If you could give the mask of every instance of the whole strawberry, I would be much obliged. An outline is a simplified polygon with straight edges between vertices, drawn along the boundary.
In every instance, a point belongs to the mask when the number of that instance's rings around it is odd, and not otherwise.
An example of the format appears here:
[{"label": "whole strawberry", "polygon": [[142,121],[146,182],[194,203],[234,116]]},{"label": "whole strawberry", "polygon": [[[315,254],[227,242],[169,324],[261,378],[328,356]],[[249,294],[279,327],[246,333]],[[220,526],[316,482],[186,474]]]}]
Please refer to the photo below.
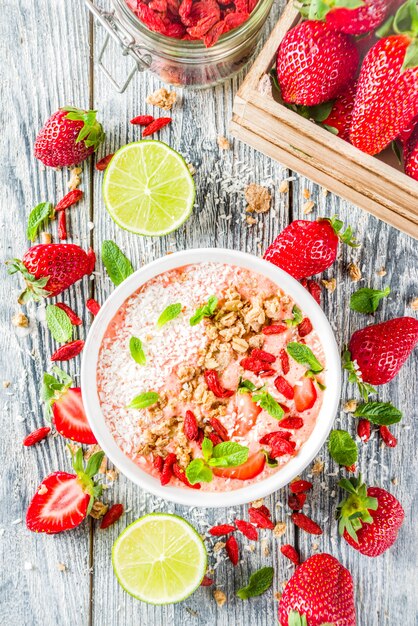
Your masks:
[{"label": "whole strawberry", "polygon": [[281,43],[277,55],[277,75],[282,97],[286,103],[290,103],[311,106],[331,100],[338,96],[353,79],[357,69],[359,55],[354,42],[349,35],[331,30],[325,23],[317,21],[304,21],[293,28],[286,34]]},{"label": "whole strawberry", "polygon": [[418,124],[417,124],[408,139],[404,147],[404,165],[405,173],[416,180],[418,180]]},{"label": "whole strawberry", "polygon": [[418,112],[418,60],[415,52],[418,40],[418,24],[415,14],[417,10],[415,0],[410,0],[398,9],[393,25],[397,34],[379,40],[368,52],[363,62],[359,77],[350,133],[350,140],[352,144],[368,154],[376,154],[380,152],[406,128]]},{"label": "whole strawberry", "polygon": [[385,384],[394,378],[418,342],[418,320],[411,317],[401,317],[365,327],[354,332],[350,340],[348,348],[343,357],[343,367],[350,372],[349,381],[357,384],[363,396],[367,399],[368,392],[376,391],[371,386]]},{"label": "whole strawberry", "polygon": [[48,120],[40,131],[35,141],[34,151],[35,157],[41,161],[45,166],[58,167],[71,166],[83,161],[95,151],[103,140],[105,136],[102,126],[96,119],[96,111],[91,110],[87,111],[73,107],[63,107],[53,114]]},{"label": "whole strawberry", "polygon": [[362,554],[371,557],[379,556],[394,544],[404,519],[404,511],[398,500],[387,491],[378,487],[367,488],[360,476],[357,478],[343,479],[339,482],[339,486],[350,494],[347,499],[341,502],[338,506],[339,531],[348,543]]},{"label": "whole strawberry", "polygon": [[42,532],[50,534],[54,534],[74,528],[80,524],[90,512],[96,498],[100,496],[103,487],[94,483],[93,478],[98,472],[105,453],[100,451],[91,456],[85,468],[83,462],[83,452],[80,447],[73,459],[75,474],[59,471],[53,473],[43,480],[29,505],[26,516],[26,527],[33,532]]},{"label": "whole strawberry", "polygon": [[322,121],[322,125],[333,128],[337,133],[338,137],[346,141],[349,141],[349,134],[352,116],[352,112],[354,104],[356,92],[356,82],[353,82],[337,97],[327,118]]},{"label": "whole strawberry", "polygon": [[79,246],[74,244],[63,244],[41,244],[31,247],[25,254],[21,260],[15,259],[8,261],[8,270],[11,275],[21,271],[27,286],[19,298],[19,303],[24,304],[31,299],[37,301],[45,297],[54,297],[87,274],[91,274],[94,269],[95,261],[95,254],[91,248],[87,253]]},{"label": "whole strawberry", "polygon": [[353,2],[350,0],[329,0],[326,2],[318,2],[315,0],[308,0],[308,2],[303,2],[303,13],[308,13],[310,19],[324,20],[329,27],[337,31],[353,35],[361,35],[369,32],[377,28],[384,20],[391,4],[392,0],[366,0],[353,7]]},{"label": "whole strawberry", "polygon": [[356,626],[353,583],[350,572],[340,564],[338,560],[326,553],[314,554],[298,567],[284,589],[279,606],[279,621],[281,626],[321,626],[325,624],[331,624],[335,626]]},{"label": "whole strawberry", "polygon": [[264,255],[264,259],[269,261],[281,268],[297,279],[305,278],[321,272],[330,267],[336,259],[339,239],[351,246],[355,246],[352,230],[349,226],[344,232],[341,232],[343,223],[335,217],[331,219],[320,219],[316,221],[296,220],[292,222],[284,229],[267,249]]}]

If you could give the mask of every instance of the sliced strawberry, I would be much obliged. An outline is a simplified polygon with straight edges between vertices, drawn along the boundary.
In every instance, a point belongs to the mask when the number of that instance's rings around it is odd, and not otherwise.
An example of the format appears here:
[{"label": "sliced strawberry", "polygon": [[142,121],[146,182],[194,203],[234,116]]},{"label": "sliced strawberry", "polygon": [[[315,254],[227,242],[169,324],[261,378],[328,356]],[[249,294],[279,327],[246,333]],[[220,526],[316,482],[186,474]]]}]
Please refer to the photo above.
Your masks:
[{"label": "sliced strawberry", "polygon": [[294,385],[294,398],[295,406],[297,411],[302,412],[309,409],[313,407],[317,397],[317,392],[314,385],[313,381],[308,377],[304,377],[301,379],[302,385]]},{"label": "sliced strawberry", "polygon": [[235,400],[237,415],[236,426],[232,436],[243,436],[252,429],[262,409],[258,405],[254,403],[249,393],[239,393],[235,395]]},{"label": "sliced strawberry", "polygon": [[241,480],[247,480],[253,478],[262,472],[264,468],[266,460],[265,454],[261,451],[259,451],[249,457],[247,461],[239,467],[229,468],[213,468],[213,473],[217,476]]}]

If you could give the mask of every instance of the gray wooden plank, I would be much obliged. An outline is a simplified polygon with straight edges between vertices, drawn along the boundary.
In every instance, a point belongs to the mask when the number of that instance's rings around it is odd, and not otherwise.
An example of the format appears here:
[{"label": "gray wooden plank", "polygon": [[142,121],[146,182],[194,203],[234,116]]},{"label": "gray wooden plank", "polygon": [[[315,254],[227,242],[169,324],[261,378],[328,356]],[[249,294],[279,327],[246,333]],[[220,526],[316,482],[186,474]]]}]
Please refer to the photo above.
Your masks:
[{"label": "gray wooden plank", "polygon": [[[87,21],[70,4],[26,0],[21,3],[5,1],[0,28],[0,42],[2,73],[1,89],[3,106],[0,114],[3,136],[0,150],[3,166],[0,174],[3,208],[1,219],[2,245],[1,249],[2,271],[0,306],[2,359],[2,380],[12,381],[10,387],[0,391],[3,423],[0,451],[2,471],[0,517],[1,586],[2,592],[0,621],[14,626],[20,624],[51,626],[57,624],[87,624],[89,604],[89,537],[88,525],[58,537],[30,534],[24,523],[13,524],[14,520],[24,519],[28,503],[41,479],[56,469],[69,470],[70,465],[64,441],[60,436],[51,438],[34,448],[24,449],[21,442],[24,436],[44,423],[39,398],[41,377],[54,346],[49,334],[35,318],[38,309],[30,309],[32,332],[26,337],[18,337],[11,324],[11,318],[17,309],[18,278],[6,277],[3,261],[11,257],[21,257],[28,245],[25,236],[27,216],[34,205],[43,200],[58,200],[67,190],[68,173],[45,169],[33,158],[33,143],[37,129],[57,107],[69,103],[88,105]],[[88,202],[72,210],[69,224],[75,240],[86,246],[89,240],[88,219]],[[72,289],[61,298],[82,312],[90,283],[86,278],[82,284]],[[59,572],[57,563],[65,563],[67,571]],[[74,373],[78,364],[71,364],[70,370]],[[56,235],[56,223],[51,228]]]}]

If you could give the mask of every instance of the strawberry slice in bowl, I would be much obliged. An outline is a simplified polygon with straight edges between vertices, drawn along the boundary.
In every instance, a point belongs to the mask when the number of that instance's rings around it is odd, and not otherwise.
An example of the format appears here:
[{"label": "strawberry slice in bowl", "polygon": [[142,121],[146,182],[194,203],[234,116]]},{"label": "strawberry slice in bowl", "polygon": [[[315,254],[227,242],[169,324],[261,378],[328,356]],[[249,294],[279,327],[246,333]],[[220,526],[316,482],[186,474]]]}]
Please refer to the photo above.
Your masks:
[{"label": "strawberry slice in bowl", "polygon": [[317,398],[317,392],[314,384],[311,378],[307,377],[303,377],[294,387],[294,397],[295,407],[298,412],[302,412],[312,408],[314,405]]},{"label": "strawberry slice in bowl", "polygon": [[263,451],[259,451],[254,454],[249,456],[247,461],[243,464],[237,467],[219,468],[213,468],[213,472],[215,476],[219,476],[225,478],[243,480],[247,480],[255,477],[263,471],[266,461],[266,456]]},{"label": "strawberry slice in bowl", "polygon": [[252,429],[261,411],[261,409],[252,399],[250,394],[246,393],[238,393],[235,397],[235,406],[237,414],[236,426],[232,436],[237,436],[242,437]]}]

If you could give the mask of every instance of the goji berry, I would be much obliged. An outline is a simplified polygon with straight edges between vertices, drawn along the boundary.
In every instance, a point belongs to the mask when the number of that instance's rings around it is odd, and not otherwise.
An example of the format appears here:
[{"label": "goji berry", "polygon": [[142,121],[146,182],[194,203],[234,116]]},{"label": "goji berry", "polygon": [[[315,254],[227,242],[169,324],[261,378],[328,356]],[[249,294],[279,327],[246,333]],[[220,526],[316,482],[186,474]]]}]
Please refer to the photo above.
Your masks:
[{"label": "goji berry", "polygon": [[214,446],[218,445],[223,442],[222,441],[222,439],[215,433],[213,432],[208,434],[208,437]]},{"label": "goji berry", "polygon": [[95,300],[95,299],[92,298],[88,299],[86,303],[86,307],[92,314],[92,315],[96,316],[101,308],[99,303]]},{"label": "goji berry", "polygon": [[321,286],[316,281],[312,279],[307,279],[305,278],[300,281],[301,283],[309,292],[319,305],[321,304],[321,297],[322,293]]},{"label": "goji berry", "polygon": [[265,335],[269,335],[278,334],[285,332],[289,328],[285,325],[281,324],[275,324],[264,327],[261,332]]},{"label": "goji berry", "polygon": [[300,479],[295,481],[291,483],[289,487],[291,492],[295,494],[303,493],[308,491],[312,489],[313,485],[310,481],[308,481]]},{"label": "goji berry", "polygon": [[272,354],[260,349],[256,348],[255,348],[250,352],[250,357],[259,360],[263,361],[267,363],[273,363],[276,361],[276,357]]},{"label": "goji berry", "polygon": [[215,432],[223,441],[227,441],[229,438],[228,436],[228,432],[218,419],[214,417],[210,419],[210,423]]},{"label": "goji berry", "polygon": [[367,442],[369,440],[371,433],[371,425],[369,421],[365,419],[360,419],[357,426],[357,435],[361,438],[363,442]]},{"label": "goji berry", "polygon": [[200,483],[191,484],[187,478],[186,474],[185,473],[180,467],[177,463],[174,463],[172,468],[174,473],[175,477],[185,484],[188,487],[194,489],[200,489],[201,487]]},{"label": "goji berry", "polygon": [[76,340],[61,346],[55,351],[51,357],[51,361],[66,361],[71,359],[80,354],[84,347],[85,342],[82,340]]},{"label": "goji berry", "polygon": [[64,210],[63,210],[59,213],[58,222],[58,236],[61,241],[63,241],[67,240],[68,235],[67,230],[66,218],[66,214]]},{"label": "goji berry", "polygon": [[167,485],[170,481],[173,475],[173,466],[176,461],[176,455],[173,453],[169,453],[164,461],[163,466],[160,477],[160,482],[162,486]]},{"label": "goji berry", "polygon": [[387,426],[383,425],[379,428],[380,435],[386,445],[386,446],[391,447],[397,447],[396,446],[398,442],[396,437],[392,434]]},{"label": "goji berry", "polygon": [[209,389],[213,392],[216,397],[221,398],[226,398],[230,397],[234,395],[234,391],[224,389],[221,384],[219,380],[218,372],[215,370],[206,370],[204,373],[204,377],[207,385]]},{"label": "goji berry", "polygon": [[270,456],[275,459],[276,458],[287,455],[293,455],[296,444],[281,437],[277,437],[272,441],[270,451]]},{"label": "goji berry", "polygon": [[100,526],[101,529],[105,529],[114,524],[122,515],[124,511],[124,508],[122,504],[113,504],[108,510],[103,517]]},{"label": "goji berry", "polygon": [[224,28],[224,32],[227,32],[236,28],[246,21],[250,14],[246,11],[242,12],[228,13],[225,17],[224,22],[225,24]]},{"label": "goji berry", "polygon": [[254,541],[258,540],[258,534],[257,530],[254,525],[249,522],[242,520],[236,519],[235,524],[238,529],[243,535],[249,539]]},{"label": "goji berry", "polygon": [[294,417],[290,416],[290,417],[285,418],[280,421],[280,427],[282,428],[294,430],[298,430],[303,427],[304,423],[303,419],[299,417]]},{"label": "goji berry", "polygon": [[159,456],[156,456],[154,459],[153,464],[157,471],[161,473],[162,470],[164,465],[164,461],[163,457]]},{"label": "goji berry", "polygon": [[55,207],[55,211],[59,212],[63,211],[78,202],[83,196],[83,191],[79,189],[74,189],[69,192],[59,201]]},{"label": "goji berry", "polygon": [[187,410],[185,416],[183,425],[183,429],[184,433],[188,440],[192,441],[197,439],[199,434],[199,430],[196,417],[192,411]]},{"label": "goji berry", "polygon": [[210,586],[212,585],[214,581],[210,577],[206,576],[204,576],[200,584],[202,586]]},{"label": "goji berry", "polygon": [[70,320],[71,324],[77,326],[82,325],[82,321],[76,314],[67,304],[63,303],[56,303],[55,307],[56,306],[62,310],[66,313]]},{"label": "goji berry", "polygon": [[306,316],[298,326],[298,333],[300,337],[304,337],[306,336],[312,332],[313,328],[312,323]]},{"label": "goji berry", "polygon": [[107,167],[112,159],[114,155],[114,153],[112,153],[105,156],[96,163],[95,168],[96,170],[101,171],[105,171]]},{"label": "goji berry", "polygon": [[220,536],[228,534],[235,532],[236,529],[234,525],[228,524],[222,524],[214,526],[207,532],[213,536]]},{"label": "goji berry", "polygon": [[139,115],[130,120],[130,123],[134,125],[147,126],[153,122],[155,118],[151,115]]},{"label": "goji berry", "polygon": [[294,547],[289,544],[284,544],[280,549],[282,554],[297,566],[300,564],[300,558],[298,553]]},{"label": "goji berry", "polygon": [[221,35],[225,32],[225,20],[220,20],[214,24],[204,36],[203,39],[204,45],[208,48],[212,47],[219,39]]},{"label": "goji berry", "polygon": [[[262,505],[259,507],[257,507],[257,509],[260,513],[268,518],[271,518],[271,513],[267,506],[266,505]],[[255,506],[254,508],[256,508]]]},{"label": "goji berry", "polygon": [[299,512],[291,515],[292,520],[295,525],[310,534],[321,535],[323,532],[319,525],[310,518],[304,514]]},{"label": "goji berry", "polygon": [[203,441],[205,436],[204,432],[205,431],[201,428],[198,429],[198,434],[196,439],[196,443],[199,445],[201,445]]},{"label": "goji berry", "polygon": [[26,437],[23,441],[23,446],[29,447],[37,443],[46,438],[49,433],[52,429],[49,427],[42,427],[32,432],[28,435]]},{"label": "goji berry", "polygon": [[168,117],[164,118],[158,118],[153,121],[148,125],[145,127],[142,133],[142,137],[145,137],[153,134],[161,129],[171,123],[172,119]]},{"label": "goji berry", "polygon": [[285,413],[287,413],[291,410],[290,409],[288,406],[283,403],[280,402],[278,403],[279,405]]},{"label": "goji berry", "polygon": [[233,565],[236,566],[238,562],[239,558],[239,549],[238,544],[236,538],[232,535],[228,537],[228,538],[225,545],[225,548],[229,558]]},{"label": "goji berry", "polygon": [[283,376],[279,375],[274,381],[274,384],[277,390],[288,399],[292,400],[294,396],[294,392],[293,388]]},{"label": "goji berry", "polygon": [[286,350],[284,349],[283,348],[280,352],[280,358],[282,370],[284,375],[285,375],[289,372],[290,368],[289,357]]},{"label": "goji berry", "polygon": [[250,357],[246,357],[240,361],[240,365],[245,369],[253,372],[257,374],[261,372],[266,370],[266,362],[261,360]]},{"label": "goji berry", "polygon": [[307,497],[305,493],[293,493],[288,496],[288,504],[289,508],[295,511],[299,511],[303,506],[305,504],[306,498]]},{"label": "goji berry", "polygon": [[248,511],[249,516],[251,522],[260,528],[269,529],[273,529],[274,525],[270,518],[259,508],[250,507]]},{"label": "goji berry", "polygon": [[277,372],[275,370],[271,369],[270,369],[262,372],[261,371],[259,375],[261,378],[265,378],[275,376]]},{"label": "goji berry", "polygon": [[265,434],[259,441],[260,444],[265,445],[271,445],[277,438],[281,438],[286,440],[290,440],[291,436],[291,433],[280,431],[272,431],[272,432]]}]

